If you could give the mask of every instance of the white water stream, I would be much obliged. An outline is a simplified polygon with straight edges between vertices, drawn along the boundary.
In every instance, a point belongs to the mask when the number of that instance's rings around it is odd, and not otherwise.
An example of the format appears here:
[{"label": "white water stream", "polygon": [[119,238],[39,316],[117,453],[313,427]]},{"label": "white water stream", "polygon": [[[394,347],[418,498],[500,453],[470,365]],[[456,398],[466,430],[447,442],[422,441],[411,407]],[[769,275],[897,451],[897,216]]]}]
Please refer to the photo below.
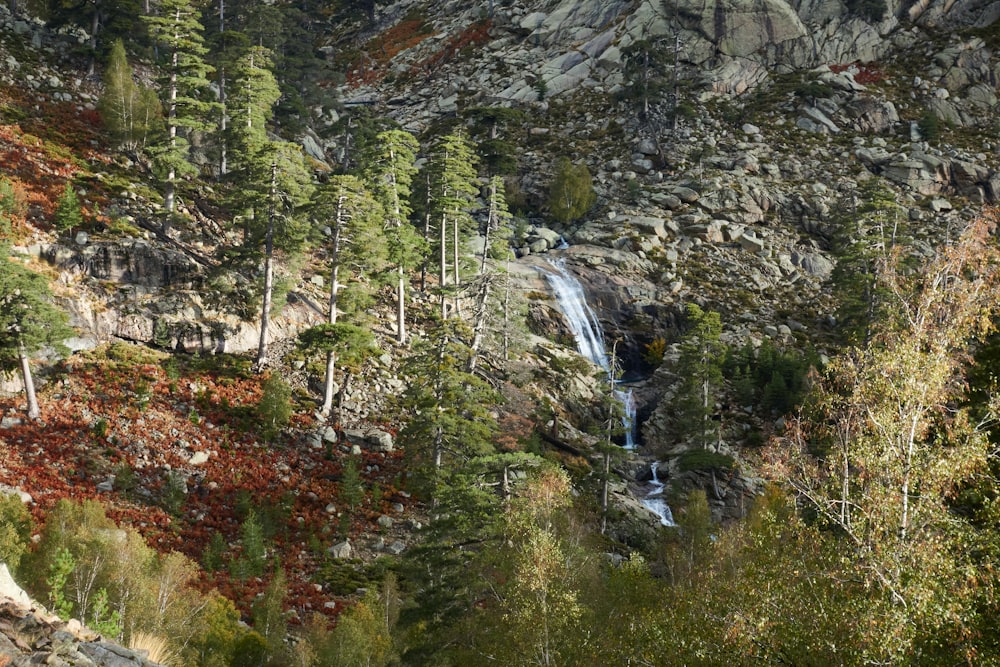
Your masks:
[{"label": "white water stream", "polygon": [[[606,349],[603,330],[594,312],[587,302],[581,283],[566,270],[564,262],[557,260],[548,260],[555,272],[544,271],[553,292],[574,336],[579,353],[599,366],[611,376],[611,366]],[[663,526],[675,526],[671,510],[663,496],[664,484],[659,480],[657,472],[659,462],[653,462],[651,466],[652,478],[649,491],[640,502],[658,516]],[[623,425],[625,432],[625,449],[634,450],[634,431],[636,408],[631,390],[615,390],[614,395],[623,405]]]},{"label": "white water stream", "polygon": [[[566,270],[564,262],[557,260],[548,260],[555,272],[544,272],[558,303],[574,336],[579,353],[600,367],[611,377],[611,365],[606,350],[603,330],[594,312],[588,304],[581,283]],[[616,390],[613,395],[623,404],[622,424],[625,432],[625,449],[634,450],[634,429],[636,410],[635,402],[631,390]]]},{"label": "white water stream", "polygon": [[677,526],[673,519],[671,509],[662,495],[664,487],[664,484],[658,479],[658,468],[659,462],[653,462],[651,465],[652,479],[649,484],[651,488],[646,497],[641,500],[642,504],[660,517],[660,521],[663,526]]}]

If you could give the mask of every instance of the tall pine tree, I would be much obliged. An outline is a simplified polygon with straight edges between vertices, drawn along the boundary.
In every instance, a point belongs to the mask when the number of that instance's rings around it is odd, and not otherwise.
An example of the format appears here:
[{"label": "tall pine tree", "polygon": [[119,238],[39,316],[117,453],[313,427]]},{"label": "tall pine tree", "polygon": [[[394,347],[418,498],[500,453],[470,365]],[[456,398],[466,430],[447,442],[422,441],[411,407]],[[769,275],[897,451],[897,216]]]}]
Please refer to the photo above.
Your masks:
[{"label": "tall pine tree", "polygon": [[385,232],[389,261],[395,274],[397,310],[396,317],[397,343],[405,344],[407,336],[406,327],[406,272],[417,266],[424,254],[426,245],[409,222],[409,217],[412,212],[409,200],[414,175],[416,171],[415,161],[419,143],[408,133],[401,130],[388,130],[378,134],[376,139],[377,152],[371,157],[366,176],[373,194],[385,211]]},{"label": "tall pine tree", "polygon": [[[369,332],[356,325],[356,313],[365,311],[372,289],[371,276],[382,270],[386,262],[386,246],[382,233],[382,209],[355,176],[335,176],[317,191],[313,201],[312,214],[317,223],[327,230],[326,248],[330,267],[330,293],[327,323],[321,333],[316,326],[310,336],[315,340],[325,339],[330,343],[324,346],[327,357],[322,413],[329,414],[332,407],[335,365],[338,348],[345,347],[347,342],[367,348],[374,347]],[[338,322],[343,306],[342,294],[346,288],[355,312],[347,312],[347,322]]]},{"label": "tall pine tree", "polygon": [[[463,246],[474,226],[471,216],[474,199],[478,193],[476,165],[476,158],[468,139],[461,133],[443,135],[434,143],[427,167],[429,204],[428,215],[438,226],[437,250],[439,259],[439,286],[441,290],[441,316],[446,319],[449,315],[447,295],[449,291],[453,294],[453,308],[459,311],[459,292],[461,288],[460,258]],[[452,290],[448,289],[449,260],[452,268]]]},{"label": "tall pine tree", "polygon": [[197,174],[197,169],[190,161],[190,143],[187,133],[211,128],[210,118],[217,103],[208,100],[209,73],[211,68],[204,59],[207,49],[204,44],[203,27],[199,19],[199,12],[191,0],[162,0],[158,15],[144,17],[151,35],[156,43],[162,47],[164,60],[160,85],[165,109],[166,138],[154,149],[154,158],[164,177],[164,202],[167,213],[164,219],[162,233],[168,234],[175,206],[176,182],[178,178]]},{"label": "tall pine tree", "polygon": [[12,372],[16,369],[20,370],[26,397],[28,419],[35,420],[40,417],[40,408],[36,397],[30,363],[30,355],[44,348],[52,348],[60,351],[65,349],[62,342],[73,335],[73,331],[66,324],[67,316],[52,304],[52,296],[45,277],[31,271],[9,256],[9,248],[0,243],[0,372]]}]

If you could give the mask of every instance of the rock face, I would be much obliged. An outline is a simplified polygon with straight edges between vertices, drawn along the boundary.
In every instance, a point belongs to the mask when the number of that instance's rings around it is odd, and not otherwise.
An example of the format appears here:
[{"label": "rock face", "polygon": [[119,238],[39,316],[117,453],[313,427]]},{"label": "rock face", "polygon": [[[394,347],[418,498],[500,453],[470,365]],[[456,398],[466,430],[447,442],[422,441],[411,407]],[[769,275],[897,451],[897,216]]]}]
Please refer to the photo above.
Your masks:
[{"label": "rock face", "polygon": [[5,564],[0,564],[0,664],[15,667],[42,664],[57,667],[160,667],[142,653],[105,641],[98,635],[74,620],[67,622],[45,612],[26,595],[11,579]]},{"label": "rock face", "polygon": [[[78,246],[52,245],[37,249],[37,255],[60,270],[63,282],[81,286],[72,299],[66,299],[64,305],[71,315],[71,324],[82,334],[72,342],[72,349],[86,348],[111,339],[118,338],[176,351],[211,353],[239,353],[257,348],[260,326],[251,312],[245,320],[223,299],[210,300],[211,291],[203,289],[207,268],[187,254],[141,240],[125,239]],[[270,322],[269,343],[293,337],[304,327],[319,322],[322,316],[319,308],[306,299],[290,293],[286,307]]]}]

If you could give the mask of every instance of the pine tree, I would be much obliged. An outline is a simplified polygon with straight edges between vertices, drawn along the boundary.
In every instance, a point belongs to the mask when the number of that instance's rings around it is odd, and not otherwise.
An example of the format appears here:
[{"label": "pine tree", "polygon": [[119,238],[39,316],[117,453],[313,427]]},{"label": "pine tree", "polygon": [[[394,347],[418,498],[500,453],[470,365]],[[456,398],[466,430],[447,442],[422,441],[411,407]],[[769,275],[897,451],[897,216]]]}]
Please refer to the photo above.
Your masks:
[{"label": "pine tree", "polygon": [[679,373],[683,380],[678,403],[681,433],[692,437],[703,447],[708,447],[713,441],[717,427],[712,419],[716,400],[723,383],[722,366],[725,360],[725,346],[721,341],[721,321],[718,313],[704,310],[692,302],[687,309],[690,328],[680,344]]},{"label": "pine tree", "polygon": [[72,22],[84,29],[89,36],[85,49],[89,59],[87,77],[95,75],[97,62],[104,60],[115,41],[125,39],[135,39],[137,34],[141,34],[139,20],[142,13],[140,3],[135,0],[51,0],[44,6],[48,11],[48,24],[54,28]]},{"label": "pine tree", "polygon": [[474,226],[470,215],[475,197],[478,193],[475,155],[466,137],[460,133],[445,135],[436,141],[431,151],[427,168],[429,201],[428,216],[438,224],[437,250],[439,258],[439,286],[441,290],[441,318],[449,317],[447,297],[448,283],[449,249],[451,256],[452,278],[450,291],[454,294],[454,309],[459,311],[459,291],[461,287],[460,258],[463,245]]},{"label": "pine tree", "polygon": [[484,169],[490,176],[508,176],[516,174],[518,169],[518,147],[516,143],[500,136],[508,126],[523,121],[524,111],[502,107],[478,107],[467,112],[465,116],[473,120],[479,128],[478,134],[485,133],[486,137],[477,142],[477,152],[480,157]]},{"label": "pine tree", "polygon": [[69,231],[81,225],[83,221],[82,211],[75,191],[71,182],[67,182],[58,202],[54,217],[55,227],[61,231]]},{"label": "pine tree", "polygon": [[136,152],[142,149],[152,134],[162,126],[162,109],[154,91],[135,82],[132,69],[128,62],[123,42],[119,39],[115,41],[103,77],[104,89],[99,101],[99,108],[104,124],[120,148],[129,152]]},{"label": "pine tree", "polygon": [[892,191],[875,177],[862,184],[860,191],[860,202],[853,202],[849,213],[842,218],[834,234],[834,246],[838,261],[830,277],[834,293],[838,300],[837,316],[839,328],[848,344],[862,344],[868,341],[873,329],[881,318],[881,312],[890,297],[877,280],[878,265],[887,259],[895,247],[906,244],[908,240],[901,210]]},{"label": "pine tree", "polygon": [[164,201],[167,214],[164,219],[162,233],[168,234],[175,205],[175,191],[177,178],[197,174],[197,169],[190,161],[190,144],[186,133],[208,129],[211,125],[209,119],[216,104],[207,100],[209,81],[207,77],[212,68],[203,60],[208,48],[204,47],[203,27],[199,20],[199,12],[191,0],[162,0],[158,16],[144,17],[151,36],[163,49],[166,62],[162,66],[161,93],[164,97],[166,137],[154,150],[154,158],[164,176],[165,193]]},{"label": "pine tree", "polygon": [[301,213],[313,190],[301,150],[296,145],[280,142],[268,142],[253,156],[244,173],[250,178],[238,191],[248,213],[247,218],[248,247],[259,251],[262,263],[263,277],[261,292],[260,335],[254,369],[260,373],[268,364],[268,339],[275,284],[275,267],[278,253],[290,253],[298,251],[306,239],[306,226]]},{"label": "pine tree", "polygon": [[[317,190],[313,201],[312,214],[317,224],[328,230],[326,243],[330,267],[330,292],[327,324],[322,333],[315,331],[308,339],[318,343],[325,339],[326,343],[322,346],[327,355],[322,412],[329,415],[332,406],[336,357],[338,349],[350,345],[369,352],[375,346],[369,333],[349,321],[364,311],[373,288],[370,278],[382,270],[386,263],[386,246],[382,233],[383,208],[368,193],[359,179],[353,176],[333,176],[328,183]],[[348,322],[338,328],[338,318],[343,307],[341,295],[345,288],[350,289],[355,312],[348,312]]]},{"label": "pine tree", "polygon": [[488,258],[505,260],[509,252],[510,226],[511,216],[507,210],[502,177],[495,176],[489,181],[488,192],[488,214],[483,230],[484,248],[479,270],[475,319],[471,349],[472,353],[467,368],[468,372],[474,372],[485,335],[491,308],[490,299],[494,284],[506,277],[505,272],[494,264],[492,269],[488,269]]},{"label": "pine tree", "polygon": [[16,368],[20,369],[27,402],[27,417],[32,420],[39,420],[40,412],[30,366],[30,355],[46,347],[64,352],[63,341],[75,334],[67,325],[67,316],[52,304],[52,295],[45,277],[31,271],[10,257],[8,248],[0,242],[0,372],[11,372]]},{"label": "pine tree", "polygon": [[415,342],[412,355],[406,361],[404,371],[409,380],[409,385],[402,399],[402,405],[412,417],[400,433],[400,442],[405,447],[414,472],[426,483],[427,491],[433,494],[444,473],[458,467],[475,457],[490,453],[492,449],[491,441],[497,427],[489,409],[500,400],[491,387],[478,377],[465,371],[471,351],[460,339],[467,332],[457,317],[440,322],[428,339]]},{"label": "pine tree", "polygon": [[396,318],[397,342],[402,345],[407,340],[406,321],[406,272],[416,267],[425,254],[426,246],[408,219],[412,212],[409,201],[413,178],[416,172],[415,161],[419,144],[409,133],[399,130],[390,130],[377,134],[378,153],[371,159],[366,177],[375,198],[382,206],[385,212],[385,231],[389,261],[395,272],[397,309]]}]

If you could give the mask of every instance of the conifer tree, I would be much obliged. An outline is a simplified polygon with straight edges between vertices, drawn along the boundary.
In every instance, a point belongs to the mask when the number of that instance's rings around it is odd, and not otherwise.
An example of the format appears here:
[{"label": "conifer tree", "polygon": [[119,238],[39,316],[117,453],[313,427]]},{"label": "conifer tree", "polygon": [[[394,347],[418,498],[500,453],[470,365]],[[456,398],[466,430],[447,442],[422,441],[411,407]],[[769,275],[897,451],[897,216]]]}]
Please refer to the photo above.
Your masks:
[{"label": "conifer tree", "polygon": [[497,404],[499,398],[490,386],[478,377],[465,371],[471,351],[460,339],[468,331],[458,318],[451,318],[437,325],[428,339],[415,342],[412,355],[407,359],[404,371],[410,382],[402,400],[402,405],[412,417],[400,433],[400,441],[405,448],[415,473],[426,483],[428,491],[433,494],[445,469],[452,470],[475,457],[492,452],[491,440],[497,426],[490,413],[490,407]]},{"label": "conifer tree", "polygon": [[409,200],[413,178],[416,172],[415,161],[419,144],[409,133],[399,130],[388,130],[378,134],[376,140],[379,152],[371,159],[367,177],[374,197],[383,207],[385,214],[385,232],[390,265],[394,268],[396,283],[396,320],[397,342],[402,345],[407,340],[406,321],[406,272],[417,265],[423,256],[426,246],[408,219],[412,211]]},{"label": "conifer tree", "polygon": [[121,149],[133,153],[142,149],[150,137],[162,124],[162,109],[153,89],[137,84],[134,80],[132,69],[128,62],[123,42],[119,39],[115,41],[103,77],[104,89],[99,101],[99,108],[104,124]]},{"label": "conifer tree", "polygon": [[838,300],[837,316],[839,329],[843,332],[848,344],[862,344],[868,341],[890,296],[877,281],[878,266],[892,253],[894,248],[908,242],[903,216],[892,192],[875,177],[861,184],[860,199],[842,219],[834,234],[834,247],[838,259],[831,276],[834,293]]},{"label": "conifer tree", "polygon": [[510,222],[512,217],[507,210],[502,177],[494,176],[490,181],[488,187],[488,214],[483,230],[484,248],[479,270],[475,318],[471,348],[472,353],[466,370],[474,372],[485,335],[488,318],[492,310],[490,300],[494,284],[504,277],[505,272],[494,264],[492,268],[488,268],[488,257],[494,260],[505,259],[509,252]]},{"label": "conifer tree", "polygon": [[245,169],[267,142],[267,125],[272,119],[274,106],[281,95],[273,71],[273,60],[271,52],[264,47],[254,46],[246,49],[230,66],[231,87],[227,96],[227,109],[230,120],[228,136],[233,154],[234,168]]},{"label": "conifer tree", "polygon": [[[338,348],[356,346],[367,351],[375,347],[370,333],[351,321],[358,312],[363,313],[372,290],[371,276],[382,270],[386,262],[386,246],[381,228],[383,213],[382,208],[371,196],[357,177],[344,175],[332,177],[328,183],[317,190],[313,201],[312,214],[317,223],[328,230],[326,245],[330,268],[330,292],[327,323],[321,331],[317,326],[312,329],[309,338],[315,344],[325,341],[323,348],[327,355],[322,412],[328,415],[332,407],[335,365]],[[348,323],[337,322],[343,306],[341,295],[345,288],[350,289],[355,312],[348,312]]]},{"label": "conifer tree", "polygon": [[684,378],[679,399],[679,416],[682,434],[691,436],[703,447],[709,447],[717,430],[712,419],[716,399],[723,383],[722,367],[725,360],[725,347],[721,340],[721,321],[718,312],[704,311],[694,303],[688,305],[687,312],[691,328],[681,342],[681,355],[679,361],[679,374]]},{"label": "conifer tree", "polygon": [[255,156],[247,172],[250,177],[249,184],[241,189],[253,213],[251,236],[261,253],[263,276],[260,322],[260,335],[254,368],[259,374],[268,364],[268,340],[275,281],[276,252],[290,253],[299,249],[305,240],[306,226],[302,218],[302,209],[313,192],[301,150],[297,145],[280,142],[268,142]]},{"label": "conifer tree", "polygon": [[197,174],[197,169],[190,161],[190,143],[186,133],[208,129],[211,125],[209,119],[216,104],[207,100],[209,81],[207,77],[211,69],[204,59],[207,49],[204,45],[203,27],[199,20],[199,12],[191,0],[161,0],[159,15],[144,17],[152,38],[163,48],[165,62],[162,66],[161,92],[165,109],[166,138],[155,148],[154,157],[164,176],[164,202],[167,213],[163,223],[163,234],[168,233],[175,206],[176,181],[180,177]]},{"label": "conifer tree", "polygon": [[10,372],[19,367],[27,403],[27,417],[36,421],[40,416],[40,408],[36,397],[29,356],[45,347],[64,352],[63,341],[73,335],[73,331],[68,327],[66,315],[52,304],[52,297],[46,278],[29,270],[9,255],[9,248],[0,238],[0,372]]},{"label": "conifer tree", "polygon": [[82,211],[75,191],[71,182],[68,181],[64,187],[64,190],[58,202],[54,217],[55,227],[61,231],[68,231],[81,225],[83,221]]},{"label": "conifer tree", "polygon": [[439,260],[439,286],[441,290],[441,312],[443,319],[449,316],[447,300],[449,260],[452,268],[452,290],[455,310],[459,309],[459,292],[461,288],[460,259],[463,244],[474,227],[471,214],[474,198],[478,193],[475,155],[466,137],[460,133],[444,135],[436,141],[431,151],[427,168],[428,174],[429,217],[438,224],[437,249]]}]

